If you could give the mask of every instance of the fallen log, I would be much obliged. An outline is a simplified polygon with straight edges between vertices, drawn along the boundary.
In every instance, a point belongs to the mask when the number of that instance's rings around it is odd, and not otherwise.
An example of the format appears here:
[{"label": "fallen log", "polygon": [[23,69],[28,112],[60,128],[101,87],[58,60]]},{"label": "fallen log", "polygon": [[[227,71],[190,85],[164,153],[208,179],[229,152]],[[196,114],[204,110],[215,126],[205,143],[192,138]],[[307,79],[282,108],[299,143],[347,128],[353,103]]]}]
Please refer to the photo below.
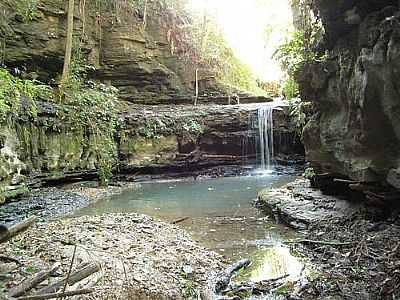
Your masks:
[{"label": "fallen log", "polygon": [[59,269],[61,265],[60,263],[55,263],[50,269],[39,272],[37,275],[32,278],[28,279],[24,281],[19,285],[11,289],[8,293],[9,296],[13,297],[17,297],[22,295],[28,291],[35,287],[48,278],[57,270]]},{"label": "fallen log", "polygon": [[185,221],[189,219],[191,217],[181,217],[183,218],[179,218],[171,222],[171,224],[178,224]]},{"label": "fallen log", "polygon": [[37,294],[37,295],[41,295],[55,293],[65,286],[66,283],[70,286],[82,280],[99,271],[101,266],[97,263],[85,263],[79,266],[78,266],[77,270],[71,273],[68,279],[67,278],[59,281],[44,288],[40,290]]},{"label": "fallen log", "polygon": [[300,239],[298,240],[286,241],[283,243],[290,244],[297,244],[295,243],[304,244],[312,244],[325,245],[338,246],[342,246],[355,244],[355,242],[345,242],[327,241],[320,241],[304,239]]},{"label": "fallen log", "polygon": [[248,267],[251,263],[249,259],[244,259],[230,265],[223,271],[217,275],[214,286],[214,290],[217,294],[224,290],[229,284],[231,279],[231,278],[235,272],[242,268],[244,268]]},{"label": "fallen log", "polygon": [[4,234],[0,235],[0,243],[4,243],[8,241],[14,237],[28,229],[37,219],[35,216],[33,216],[9,228],[8,229]]},{"label": "fallen log", "polygon": [[88,294],[93,292],[95,290],[91,289],[79,289],[81,290],[76,290],[63,292],[59,293],[52,293],[40,295],[27,296],[23,297],[19,297],[18,300],[44,300],[57,298],[61,298],[79,295]]}]

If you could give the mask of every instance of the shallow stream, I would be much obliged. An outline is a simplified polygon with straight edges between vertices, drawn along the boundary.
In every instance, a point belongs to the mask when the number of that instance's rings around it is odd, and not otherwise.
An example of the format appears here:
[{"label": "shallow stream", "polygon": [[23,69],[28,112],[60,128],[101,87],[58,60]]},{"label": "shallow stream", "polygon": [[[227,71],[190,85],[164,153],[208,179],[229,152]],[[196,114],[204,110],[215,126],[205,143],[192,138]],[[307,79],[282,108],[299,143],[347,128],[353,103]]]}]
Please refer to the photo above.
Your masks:
[{"label": "shallow stream", "polygon": [[271,172],[265,173],[234,177],[225,177],[214,179],[191,179],[172,181],[160,181],[143,183],[139,189],[125,191],[121,194],[104,199],[78,211],[75,215],[93,215],[109,213],[122,213],[133,212],[146,214],[169,222],[182,218],[188,218],[177,225],[190,232],[195,239],[205,246],[224,255],[228,262],[232,262],[242,258],[249,258],[253,261],[251,266],[239,279],[257,281],[272,279],[289,273],[291,277],[298,277],[303,269],[303,265],[296,257],[292,256],[288,248],[282,245],[282,241],[296,237],[296,233],[284,226],[279,225],[253,207],[253,202],[257,196],[257,192],[264,188],[271,187],[279,187],[294,180],[296,176]]}]

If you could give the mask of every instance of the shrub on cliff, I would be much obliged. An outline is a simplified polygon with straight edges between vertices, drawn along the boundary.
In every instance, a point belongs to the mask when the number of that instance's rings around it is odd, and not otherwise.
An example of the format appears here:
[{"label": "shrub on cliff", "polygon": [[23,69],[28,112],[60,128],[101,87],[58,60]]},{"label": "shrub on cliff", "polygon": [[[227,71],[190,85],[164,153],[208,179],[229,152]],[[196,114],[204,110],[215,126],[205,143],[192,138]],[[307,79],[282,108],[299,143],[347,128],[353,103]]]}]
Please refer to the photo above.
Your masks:
[{"label": "shrub on cliff", "polygon": [[52,92],[50,87],[40,83],[39,81],[21,79],[13,75],[7,70],[0,67],[0,124],[7,122],[10,123],[17,119],[35,119],[37,112],[36,99],[43,97],[49,97]]}]

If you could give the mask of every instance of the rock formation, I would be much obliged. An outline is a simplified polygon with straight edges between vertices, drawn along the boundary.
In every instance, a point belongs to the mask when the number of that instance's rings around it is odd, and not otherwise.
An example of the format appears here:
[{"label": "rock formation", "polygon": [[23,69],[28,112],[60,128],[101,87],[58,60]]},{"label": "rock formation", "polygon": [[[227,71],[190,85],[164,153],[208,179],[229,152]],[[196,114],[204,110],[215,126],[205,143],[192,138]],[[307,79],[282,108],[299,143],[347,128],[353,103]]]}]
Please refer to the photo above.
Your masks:
[{"label": "rock formation", "polygon": [[360,1],[339,1],[317,0],[314,4],[319,13],[326,31],[326,38],[323,47],[329,54],[327,60],[306,64],[298,74],[298,79],[300,83],[302,98],[313,101],[315,112],[304,131],[304,141],[308,158],[319,173],[328,173],[349,178],[355,181],[380,183],[400,189],[400,83],[399,79],[400,67],[400,13],[397,1],[392,0]]}]

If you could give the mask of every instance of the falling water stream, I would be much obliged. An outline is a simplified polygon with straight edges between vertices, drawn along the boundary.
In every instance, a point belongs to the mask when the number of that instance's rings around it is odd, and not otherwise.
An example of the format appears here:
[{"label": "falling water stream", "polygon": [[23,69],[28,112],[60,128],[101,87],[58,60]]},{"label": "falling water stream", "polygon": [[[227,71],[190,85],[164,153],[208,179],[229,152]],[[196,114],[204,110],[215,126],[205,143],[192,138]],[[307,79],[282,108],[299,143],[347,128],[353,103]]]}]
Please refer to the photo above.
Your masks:
[{"label": "falling water stream", "polygon": [[259,144],[259,151],[261,170],[271,170],[274,156],[274,151],[273,128],[273,110],[274,106],[271,102],[258,108],[258,122]]}]

